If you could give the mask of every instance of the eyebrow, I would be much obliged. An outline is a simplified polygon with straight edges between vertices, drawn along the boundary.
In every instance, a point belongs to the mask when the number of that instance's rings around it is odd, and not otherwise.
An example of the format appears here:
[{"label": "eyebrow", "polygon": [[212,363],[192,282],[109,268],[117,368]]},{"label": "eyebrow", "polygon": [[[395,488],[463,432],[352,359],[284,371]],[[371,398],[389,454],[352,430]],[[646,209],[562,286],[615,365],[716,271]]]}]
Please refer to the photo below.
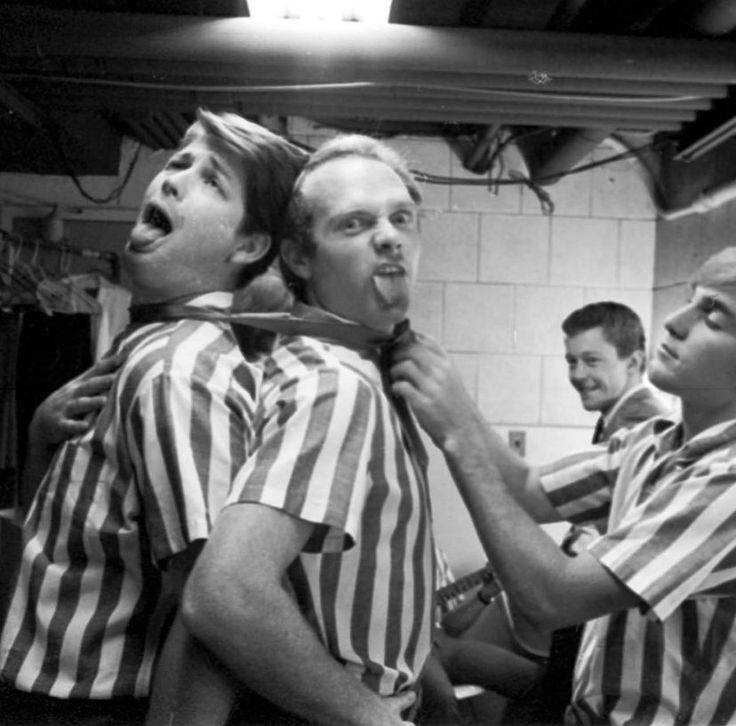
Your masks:
[{"label": "eyebrow", "polygon": [[217,173],[220,174],[229,179],[233,179],[233,174],[229,166],[223,162],[220,156],[215,152],[210,152],[208,159]]},{"label": "eyebrow", "polygon": [[719,312],[732,318],[736,318],[736,311],[730,306],[723,302],[722,298],[716,293],[710,293],[704,295],[698,302],[701,307],[707,312],[713,310]]}]

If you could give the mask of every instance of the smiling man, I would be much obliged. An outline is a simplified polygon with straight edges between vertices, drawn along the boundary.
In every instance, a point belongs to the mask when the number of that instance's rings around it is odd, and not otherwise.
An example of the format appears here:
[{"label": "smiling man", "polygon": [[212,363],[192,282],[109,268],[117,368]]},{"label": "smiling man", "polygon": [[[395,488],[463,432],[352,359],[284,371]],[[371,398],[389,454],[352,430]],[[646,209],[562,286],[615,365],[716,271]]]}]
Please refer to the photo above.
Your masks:
[{"label": "smiling man", "polygon": [[[305,723],[386,726],[403,723],[398,711],[413,700],[412,690],[430,647],[433,582],[433,550],[428,496],[422,452],[384,387],[377,342],[387,340],[406,316],[419,253],[418,188],[398,156],[381,143],[363,136],[337,137],[314,153],[297,182],[281,253],[285,273],[302,305],[296,309],[313,320],[345,324],[326,339],[285,334],[264,366],[263,390],[256,418],[257,446],[241,473],[186,588],[182,614],[191,630],[251,693],[242,701],[239,724]],[[215,723],[180,712],[165,715],[161,723]],[[172,704],[181,703],[188,691],[186,682]]]},{"label": "smiling man", "polygon": [[[736,665],[736,339],[736,246],[710,257],[695,276],[692,299],[665,320],[666,337],[656,351],[648,373],[653,384],[681,400],[681,416],[653,419],[613,435],[606,453],[571,457],[543,469],[530,468],[489,428],[471,401],[443,351],[432,341],[410,341],[397,350],[393,372],[395,393],[405,396],[444,455],[470,511],[490,563],[515,607],[540,628],[552,629],[587,621],[575,670],[572,700],[566,715],[567,724],[728,724],[736,720],[736,689],[732,686]],[[564,521],[605,524],[605,532],[575,557],[566,557],[536,522]]]},{"label": "smiling man", "polygon": [[228,309],[235,289],[266,268],[276,252],[270,237],[279,222],[305,155],[283,139],[233,114],[216,115],[201,110],[176,152],[149,185],[122,257],[134,294],[131,318],[144,317],[119,336],[112,351],[125,359],[94,425],[61,445],[32,502],[24,524],[22,561],[0,645],[0,712],[8,724],[140,724],[145,716],[153,668],[186,573],[228,492],[233,477],[252,447],[252,421],[262,372],[244,361],[229,325],[198,321],[156,322],[145,316],[146,306],[174,300],[198,307]]},{"label": "smiling man", "polygon": [[589,304],[574,311],[563,322],[565,355],[570,383],[579,394],[584,409],[601,413],[593,437],[593,443],[604,443],[619,428],[631,426],[653,416],[665,413],[666,409],[653,390],[642,381],[646,365],[645,335],[641,321],[634,311],[620,303],[607,301]]}]

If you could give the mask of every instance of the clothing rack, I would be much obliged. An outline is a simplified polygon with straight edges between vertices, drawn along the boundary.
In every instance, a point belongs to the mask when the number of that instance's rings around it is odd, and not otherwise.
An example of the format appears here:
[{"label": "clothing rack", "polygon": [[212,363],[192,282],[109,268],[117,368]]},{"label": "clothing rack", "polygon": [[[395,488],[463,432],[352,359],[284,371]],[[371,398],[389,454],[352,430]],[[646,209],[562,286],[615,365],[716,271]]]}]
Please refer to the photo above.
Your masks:
[{"label": "clothing rack", "polygon": [[3,244],[7,243],[24,246],[34,249],[39,249],[101,260],[110,265],[110,276],[113,281],[117,281],[120,276],[120,260],[118,254],[114,252],[97,250],[65,242],[51,243],[39,239],[32,242],[25,240],[19,235],[0,229],[0,240]]}]

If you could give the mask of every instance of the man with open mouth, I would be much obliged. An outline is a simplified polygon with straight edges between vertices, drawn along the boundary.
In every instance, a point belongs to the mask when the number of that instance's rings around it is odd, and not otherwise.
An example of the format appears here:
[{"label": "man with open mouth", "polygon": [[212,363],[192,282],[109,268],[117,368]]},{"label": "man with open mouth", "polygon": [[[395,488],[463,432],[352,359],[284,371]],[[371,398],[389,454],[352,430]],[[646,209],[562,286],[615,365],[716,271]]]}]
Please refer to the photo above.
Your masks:
[{"label": "man with open mouth", "polygon": [[222,311],[230,307],[234,291],[267,268],[276,253],[272,238],[306,154],[283,139],[235,115],[199,111],[177,150],[149,185],[122,257],[133,291],[132,325],[117,338],[112,351],[125,360],[92,427],[66,441],[59,448],[30,505],[24,522],[22,560],[0,644],[0,714],[12,724],[142,724],[150,691],[153,668],[186,574],[229,490],[232,479],[252,448],[252,420],[262,376],[260,369],[245,361],[228,324],[197,320],[135,322],[135,311],[171,300]]},{"label": "man with open mouth", "polygon": [[[294,311],[335,331],[326,337],[284,334],[263,364],[264,380],[255,419],[259,437],[254,451],[241,472],[187,583],[182,609],[184,623],[239,682],[241,699],[236,724],[362,724],[396,726],[413,717],[403,709],[412,705],[418,677],[429,651],[432,625],[434,561],[424,453],[413,426],[387,391],[380,350],[405,322],[419,255],[419,189],[403,163],[387,146],[364,136],[336,137],[314,153],[296,183],[281,247],[282,269],[298,301]],[[191,684],[195,665],[178,666],[178,691],[160,699],[171,708],[155,723],[218,724],[218,713]],[[173,673],[172,668],[162,661],[161,672]]]}]

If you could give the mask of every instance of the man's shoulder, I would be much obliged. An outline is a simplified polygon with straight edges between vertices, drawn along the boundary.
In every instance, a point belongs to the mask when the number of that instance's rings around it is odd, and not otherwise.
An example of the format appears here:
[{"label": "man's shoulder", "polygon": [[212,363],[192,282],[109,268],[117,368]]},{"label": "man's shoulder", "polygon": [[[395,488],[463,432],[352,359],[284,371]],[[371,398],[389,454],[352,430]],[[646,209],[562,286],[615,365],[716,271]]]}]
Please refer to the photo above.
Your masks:
[{"label": "man's shoulder", "polygon": [[630,427],[656,416],[665,416],[673,412],[670,408],[656,393],[650,386],[641,386],[623,400],[608,427],[612,431],[625,427]]},{"label": "man's shoulder", "polygon": [[271,352],[269,358],[281,365],[298,365],[311,369],[315,368],[356,369],[377,370],[376,362],[373,358],[353,349],[334,342],[302,335],[282,336]]},{"label": "man's shoulder", "polygon": [[263,363],[264,375],[265,380],[302,378],[312,375],[326,377],[331,375],[342,381],[358,380],[380,387],[380,372],[374,358],[334,342],[299,335],[282,337]]},{"label": "man's shoulder", "polygon": [[125,370],[129,376],[142,377],[160,374],[194,378],[202,377],[208,379],[225,370],[230,371],[230,375],[241,369],[250,373],[248,377],[259,378],[260,372],[257,366],[246,361],[240,352],[236,340],[229,327],[207,321],[186,319],[133,331],[121,341],[120,347],[126,354]]}]

